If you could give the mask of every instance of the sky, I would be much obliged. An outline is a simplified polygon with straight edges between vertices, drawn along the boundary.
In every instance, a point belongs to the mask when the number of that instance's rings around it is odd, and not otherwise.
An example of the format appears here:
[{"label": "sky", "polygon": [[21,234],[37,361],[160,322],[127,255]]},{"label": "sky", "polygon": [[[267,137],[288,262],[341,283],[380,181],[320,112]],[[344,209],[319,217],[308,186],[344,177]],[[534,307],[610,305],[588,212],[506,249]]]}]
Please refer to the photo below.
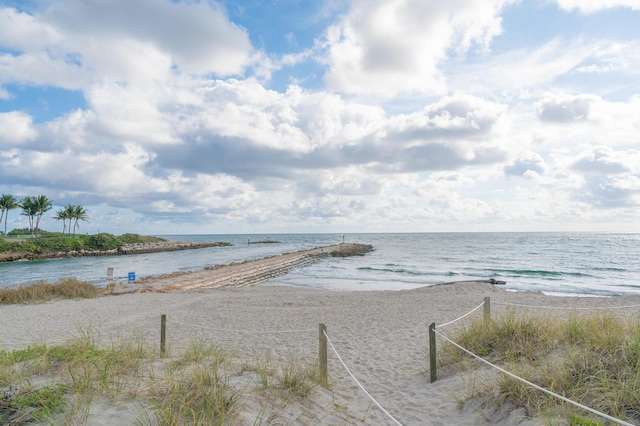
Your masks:
[{"label": "sky", "polygon": [[[549,231],[640,232],[640,0],[325,0],[0,0],[0,192],[18,197],[46,195],[54,205],[41,221],[41,229],[62,231],[62,223],[53,220],[54,213],[69,203],[87,208],[89,221],[81,224],[79,232],[160,234]],[[28,227],[28,219],[13,209],[7,228]]]}]

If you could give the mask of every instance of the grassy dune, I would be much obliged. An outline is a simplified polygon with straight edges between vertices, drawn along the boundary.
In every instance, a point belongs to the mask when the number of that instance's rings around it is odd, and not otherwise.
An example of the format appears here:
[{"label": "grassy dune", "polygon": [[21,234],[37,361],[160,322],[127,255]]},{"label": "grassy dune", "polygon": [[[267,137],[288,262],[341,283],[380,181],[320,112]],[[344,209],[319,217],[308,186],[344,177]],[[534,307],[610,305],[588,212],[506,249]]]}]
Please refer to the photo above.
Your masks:
[{"label": "grassy dune", "polygon": [[[587,315],[573,314],[563,319],[552,316],[525,316],[510,312],[501,318],[489,321],[477,320],[457,333],[452,340],[476,354],[518,376],[569,399],[606,414],[631,423],[640,421],[640,317],[628,318],[617,316],[607,312]],[[575,407],[504,374],[500,373],[489,379],[473,384],[464,400],[479,397],[487,400],[497,408],[507,404],[525,408],[528,415],[540,415],[546,418],[564,417],[570,425],[600,425],[604,420],[595,415]],[[457,367],[472,364],[470,358],[452,345],[444,344],[444,365]]]},{"label": "grassy dune", "polygon": [[105,348],[96,348],[90,331],[82,331],[80,337],[69,344],[53,346],[40,345],[10,352],[0,351],[0,424],[10,423],[16,425],[37,422],[48,424],[84,424],[91,412],[108,411],[114,407],[125,405],[129,408],[120,417],[106,416],[102,420],[113,424],[160,425],[198,424],[203,425],[221,425],[230,423],[238,416],[249,393],[266,404],[283,405],[306,399],[317,386],[315,364],[292,358],[287,362],[275,362],[267,356],[256,355],[249,359],[241,359],[232,353],[208,342],[194,341],[183,353],[165,357],[140,338],[123,339]]}]

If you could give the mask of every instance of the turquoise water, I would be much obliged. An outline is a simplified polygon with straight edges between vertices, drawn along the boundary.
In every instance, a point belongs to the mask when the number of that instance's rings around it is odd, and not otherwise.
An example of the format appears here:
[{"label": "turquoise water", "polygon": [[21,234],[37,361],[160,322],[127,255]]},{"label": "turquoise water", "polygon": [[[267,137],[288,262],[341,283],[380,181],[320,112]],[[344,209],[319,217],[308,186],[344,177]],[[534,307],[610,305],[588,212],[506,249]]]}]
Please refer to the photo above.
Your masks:
[{"label": "turquoise water", "polygon": [[[173,252],[123,256],[97,257],[16,262],[0,264],[0,286],[32,282],[43,279],[53,281],[65,277],[75,277],[102,285],[106,284],[107,267],[113,267],[116,281],[126,281],[130,272],[135,272],[137,278],[177,271],[199,270],[207,266],[257,258],[345,241],[372,244],[375,250],[363,257],[334,258],[294,271],[265,284],[321,288],[331,290],[401,290],[454,281],[495,278],[506,282],[505,289],[541,291],[549,294],[606,296],[621,294],[640,294],[640,234],[572,233],[426,233],[421,234],[315,234],[227,235],[180,235],[162,236],[168,239],[198,242],[211,241],[231,242],[233,246]],[[268,237],[282,244],[247,244],[248,240],[256,241]]]}]

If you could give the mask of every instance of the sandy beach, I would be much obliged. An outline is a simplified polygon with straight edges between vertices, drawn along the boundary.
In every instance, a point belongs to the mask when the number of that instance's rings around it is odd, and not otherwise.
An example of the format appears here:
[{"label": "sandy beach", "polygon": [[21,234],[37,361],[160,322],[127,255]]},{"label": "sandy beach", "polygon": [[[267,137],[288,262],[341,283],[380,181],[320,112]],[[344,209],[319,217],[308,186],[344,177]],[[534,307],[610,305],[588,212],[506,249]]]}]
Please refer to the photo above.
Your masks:
[{"label": "sandy beach", "polygon": [[[293,356],[313,360],[318,354],[318,323],[326,324],[330,339],[345,363],[369,393],[400,423],[406,425],[471,425],[488,424],[543,424],[539,419],[526,419],[521,411],[500,415],[485,412],[471,403],[459,408],[456,396],[463,394],[470,373],[439,373],[439,381],[429,383],[428,329],[429,323],[443,324],[465,314],[482,303],[484,297],[491,297],[492,315],[498,315],[506,309],[528,309],[518,305],[531,306],[530,312],[566,315],[574,308],[612,308],[640,304],[639,297],[599,298],[562,298],[533,293],[504,291],[498,286],[485,283],[464,282],[404,291],[362,292],[336,292],[269,286],[182,291],[171,293],[136,293],[85,300],[56,301],[37,305],[13,305],[0,307],[0,349],[10,350],[44,342],[51,344],[63,342],[89,328],[103,345],[115,337],[140,335],[152,342],[159,342],[161,314],[167,314],[169,354],[177,353],[195,339],[207,339],[247,357],[262,351],[282,360]],[[265,416],[259,402],[249,397],[234,424],[253,424],[260,416],[263,424],[309,425],[314,424],[374,425],[397,424],[378,408],[352,380],[333,352],[329,350],[329,379],[331,390],[319,388],[307,401],[282,407],[270,405]],[[132,412],[105,404],[94,404],[87,424],[130,424]],[[482,308],[467,318],[482,316]]]}]

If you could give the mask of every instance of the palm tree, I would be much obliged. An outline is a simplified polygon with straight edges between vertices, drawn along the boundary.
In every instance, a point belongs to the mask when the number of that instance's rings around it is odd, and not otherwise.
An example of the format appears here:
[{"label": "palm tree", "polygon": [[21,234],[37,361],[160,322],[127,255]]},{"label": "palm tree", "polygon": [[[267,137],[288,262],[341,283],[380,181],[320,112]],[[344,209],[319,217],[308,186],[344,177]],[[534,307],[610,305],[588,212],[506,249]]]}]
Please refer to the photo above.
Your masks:
[{"label": "palm tree", "polygon": [[21,215],[27,216],[29,220],[29,229],[30,235],[33,235],[34,225],[34,219],[37,214],[36,201],[36,197],[29,196],[25,196],[20,204],[22,211]]},{"label": "palm tree", "polygon": [[88,221],[88,213],[86,209],[80,205],[75,205],[73,210],[73,214],[72,216],[75,221],[73,231],[73,235],[75,236],[76,227],[77,228],[79,228],[79,220],[86,221]]},{"label": "palm tree", "polygon": [[0,207],[1,211],[0,218],[0,225],[4,216],[4,235],[6,238],[7,232],[7,222],[9,211],[16,208],[20,207],[19,201],[13,196],[9,194],[3,194],[0,197]]},{"label": "palm tree", "polygon": [[44,195],[40,195],[35,198],[36,212],[36,217],[35,230],[36,236],[38,236],[39,224],[42,217],[45,212],[49,211],[52,207],[52,202]]},{"label": "palm tree", "polygon": [[71,223],[74,206],[69,204],[63,209],[59,209],[54,217],[55,220],[63,220],[63,230],[62,234],[64,235],[67,229],[66,221],[69,220],[69,235],[71,232]]}]

